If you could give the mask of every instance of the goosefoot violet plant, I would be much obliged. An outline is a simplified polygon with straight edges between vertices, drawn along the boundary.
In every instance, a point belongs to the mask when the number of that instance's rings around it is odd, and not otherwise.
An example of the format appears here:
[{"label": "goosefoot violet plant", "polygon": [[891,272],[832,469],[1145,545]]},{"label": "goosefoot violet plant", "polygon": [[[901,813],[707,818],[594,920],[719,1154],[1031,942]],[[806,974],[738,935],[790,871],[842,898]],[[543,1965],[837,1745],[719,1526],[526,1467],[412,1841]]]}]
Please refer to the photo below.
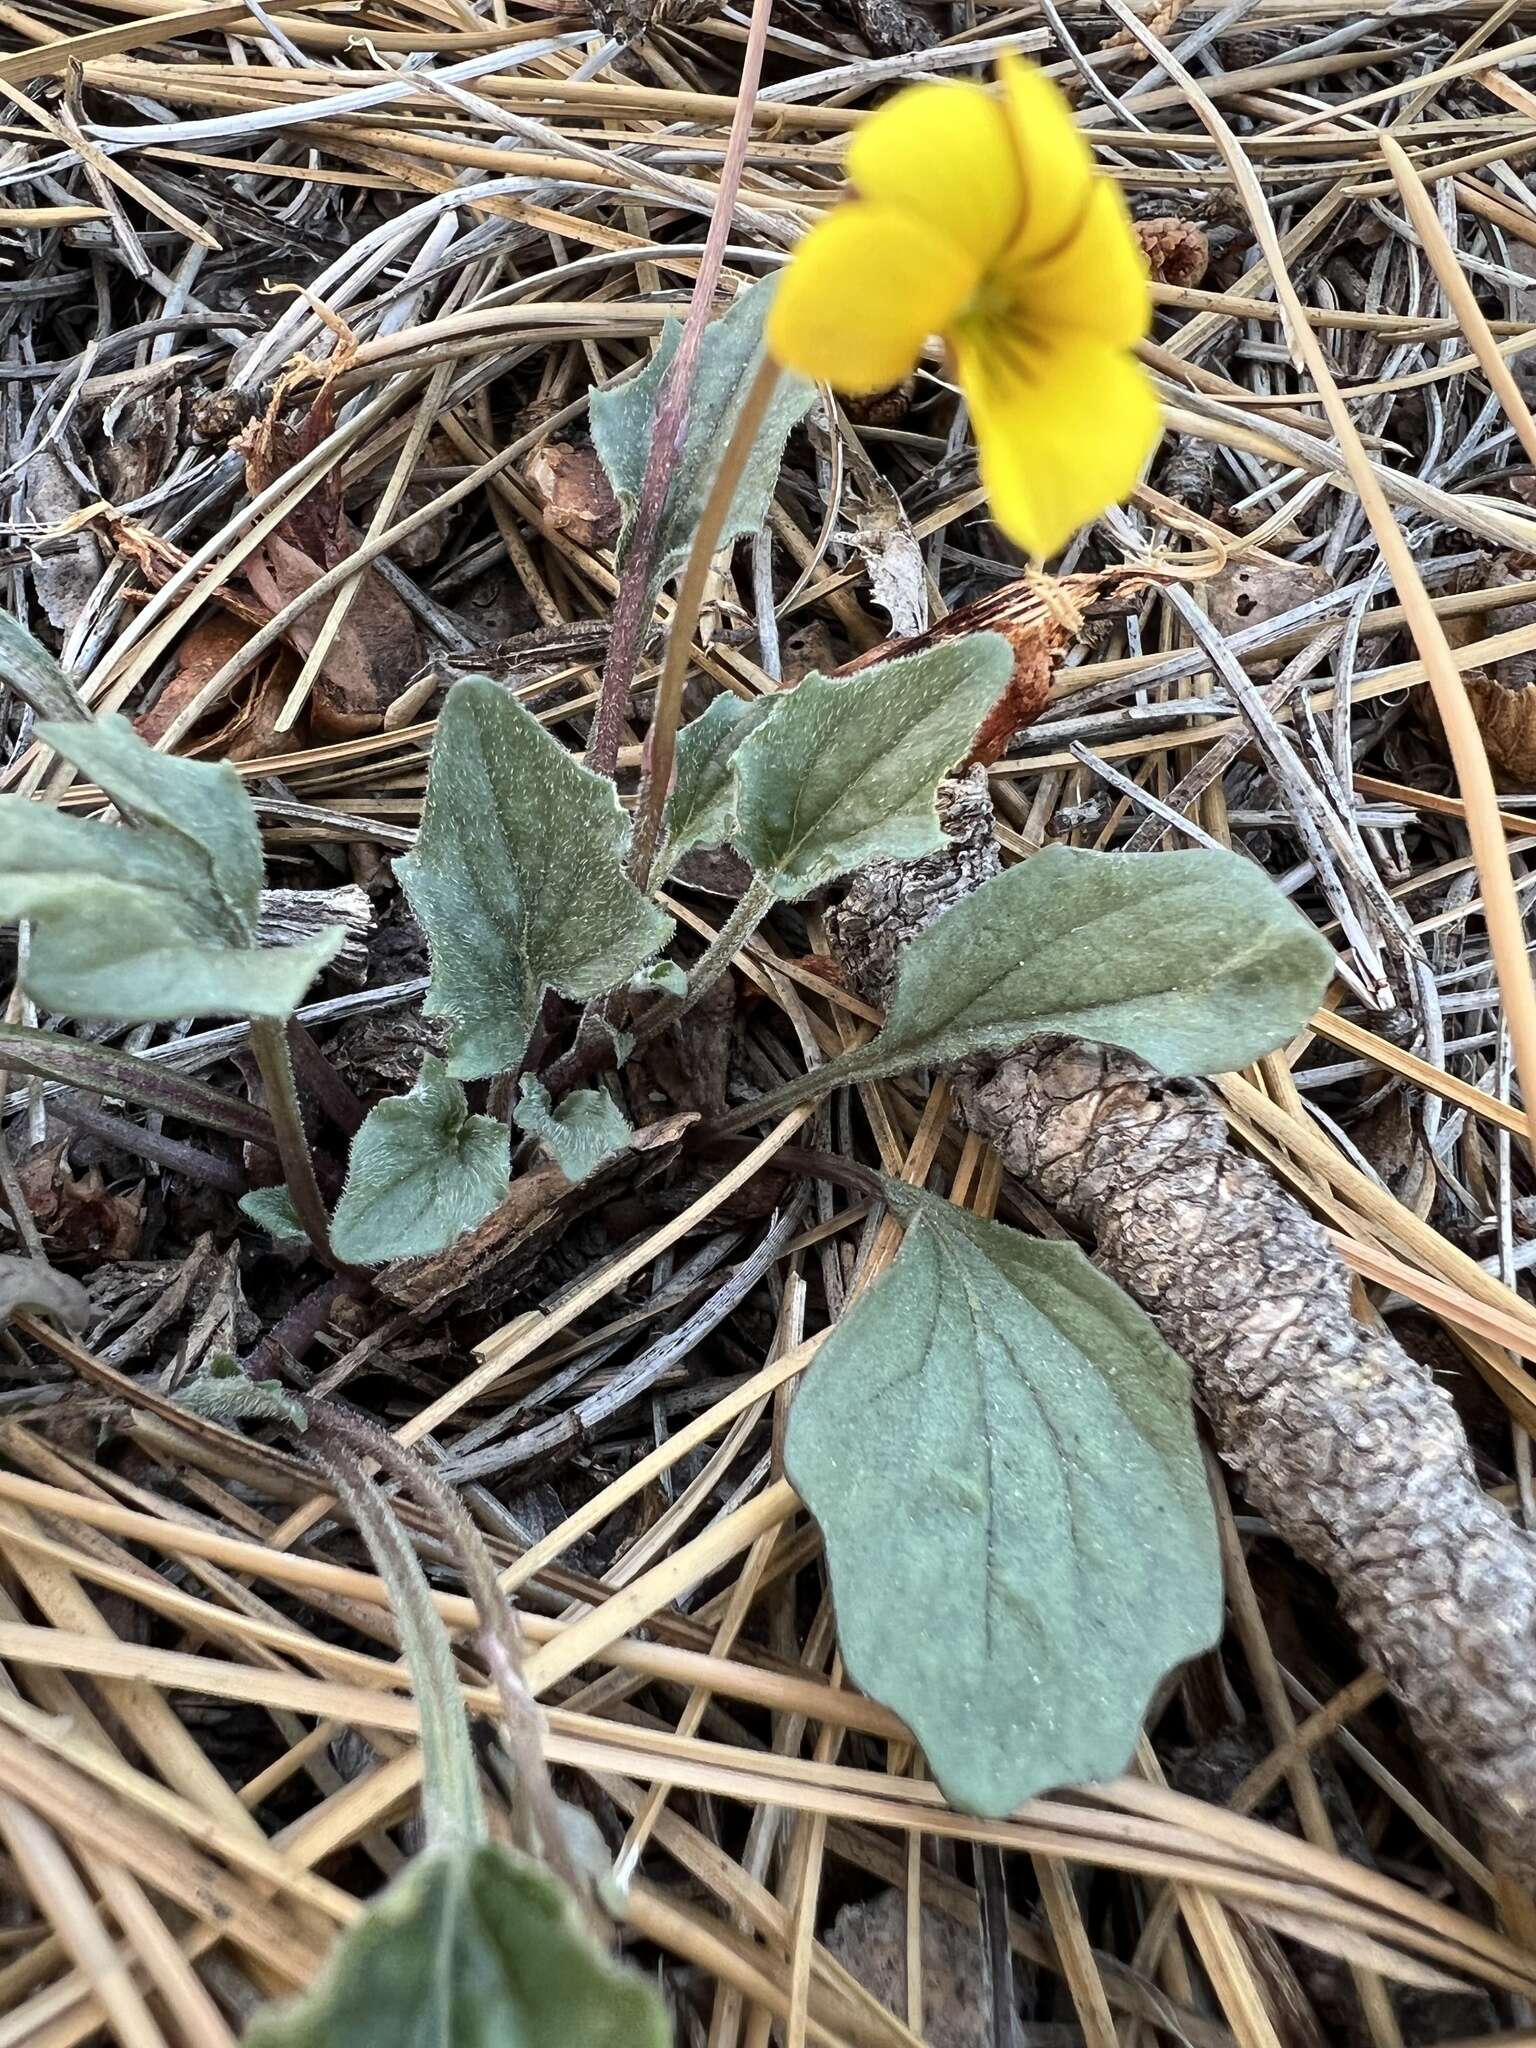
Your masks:
[{"label": "goosefoot violet plant", "polygon": [[[234,772],[156,754],[122,720],[41,724],[38,733],[118,807],[118,825],[0,797],[0,915],[30,923],[25,987],[47,1010],[127,1022],[198,1012],[249,1017],[284,1184],[246,1197],[250,1218],[352,1273],[448,1248],[508,1197],[515,1131],[576,1181],[627,1150],[635,1137],[609,1075],[720,978],[766,916],[879,860],[917,858],[944,845],[935,796],[1008,686],[1014,657],[1002,638],[976,633],[750,701],[722,695],[687,725],[679,715],[707,567],[721,543],[767,517],[786,436],[814,397],[796,368],[865,388],[909,369],[932,326],[947,333],[973,408],[998,521],[1036,556],[1132,485],[1156,419],[1128,349],[1145,327],[1145,290],[1122,265],[1123,216],[1043,80],[1007,69],[1000,103],[974,87],[916,88],[865,126],[850,162],[860,197],[813,232],[781,283],[746,290],[705,335],[688,443],[664,510],[654,582],[682,573],[632,826],[615,791],[490,677],[458,680],[441,707],[419,835],[396,871],[431,947],[426,1013],[446,1022],[446,1052],[360,1123],[334,1211],[322,1200],[288,1062],[284,1025],[336,941],[268,952],[254,942],[262,854],[253,811]],[[904,1242],[823,1343],[790,1414],[786,1468],[822,1527],[849,1673],[906,1719],[956,1805],[1002,1814],[1036,1791],[1122,1769],[1159,1679],[1218,1635],[1221,1577],[1184,1368],[1137,1306],[1070,1244],[1042,1242],[905,1185],[878,1183]],[[1133,857],[1053,847],[997,875],[909,946],[883,1026],[866,1042],[731,1114],[715,1133],[763,1121],[839,1087],[992,1056],[1045,1032],[1115,1044],[1177,1076],[1237,1069],[1288,1041],[1318,1006],[1332,953],[1257,867],[1220,850]],[[510,1852],[487,1844],[452,1663],[413,1552],[349,1444],[330,1433],[317,1450],[392,1590],[421,1705],[430,1846],[347,1937],[312,1998],[257,2025],[264,2048],[404,2039],[407,2012],[445,2044],[487,2037],[465,2017],[478,2001],[530,2048],[664,2040],[660,2007],[593,1939],[547,1839]],[[658,893],[697,849],[726,844],[751,877],[714,943],[689,963]],[[591,400],[595,444],[626,509],[644,473],[660,376],[654,366]],[[841,247],[866,270],[902,239],[945,289],[868,323],[830,280]],[[251,1382],[226,1362],[188,1391],[203,1413],[305,1431],[316,1415],[278,1381]],[[1091,362],[1096,427],[1075,445],[1025,432],[1030,408],[1086,421]],[[118,1078],[116,1092],[155,1104],[166,1082]],[[74,1039],[26,1055],[62,1067]]]}]

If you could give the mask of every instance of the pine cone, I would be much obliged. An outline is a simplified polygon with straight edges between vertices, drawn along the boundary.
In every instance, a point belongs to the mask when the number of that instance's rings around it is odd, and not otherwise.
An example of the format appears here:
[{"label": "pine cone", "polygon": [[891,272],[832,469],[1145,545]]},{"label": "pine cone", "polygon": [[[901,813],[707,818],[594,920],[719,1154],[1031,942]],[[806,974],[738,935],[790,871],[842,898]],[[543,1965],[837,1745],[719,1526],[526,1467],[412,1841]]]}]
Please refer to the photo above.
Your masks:
[{"label": "pine cone", "polygon": [[1198,286],[1206,274],[1210,255],[1208,239],[1203,229],[1195,223],[1169,215],[1138,221],[1135,226],[1154,282],[1185,288]]}]

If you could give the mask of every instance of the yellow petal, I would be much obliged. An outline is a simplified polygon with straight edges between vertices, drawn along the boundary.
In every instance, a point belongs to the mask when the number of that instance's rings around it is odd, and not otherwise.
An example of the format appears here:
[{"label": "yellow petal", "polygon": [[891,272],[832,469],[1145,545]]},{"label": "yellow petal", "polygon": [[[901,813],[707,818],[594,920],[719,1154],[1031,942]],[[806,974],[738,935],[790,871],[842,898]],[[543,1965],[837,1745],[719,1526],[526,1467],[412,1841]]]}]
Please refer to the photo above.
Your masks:
[{"label": "yellow petal", "polygon": [[970,325],[955,338],[959,378],[970,408],[983,481],[995,521],[1014,542],[1040,561],[1057,553],[1079,527],[1131,493],[1159,436],[1161,416],[1149,378],[1130,354],[1067,334],[1040,349],[1023,345],[1016,336],[994,334]]},{"label": "yellow petal", "polygon": [[1065,243],[1042,261],[1023,262],[1013,253],[996,272],[1020,312],[1021,321],[1033,331],[1049,334],[1063,328],[1118,348],[1130,348],[1150,331],[1151,309],[1147,264],[1118,187],[1111,179],[1095,176],[1083,218]]},{"label": "yellow petal", "polygon": [[838,207],[804,237],[781,276],[767,323],[767,349],[781,365],[852,395],[880,390],[897,383],[916,365],[927,337],[944,330],[975,287],[978,267],[962,248],[894,207],[857,203]]},{"label": "yellow petal", "polygon": [[847,156],[847,174],[861,199],[900,209],[966,251],[985,268],[1012,242],[1023,216],[1024,192],[1020,158],[1003,105],[978,85],[934,82],[902,90],[858,129]]},{"label": "yellow petal", "polygon": [[1053,253],[1066,242],[1085,214],[1094,176],[1092,156],[1059,89],[1038,70],[1007,53],[998,62],[1004,105],[1022,173],[1023,205],[1019,228],[1010,243],[1009,262],[1036,261]]}]

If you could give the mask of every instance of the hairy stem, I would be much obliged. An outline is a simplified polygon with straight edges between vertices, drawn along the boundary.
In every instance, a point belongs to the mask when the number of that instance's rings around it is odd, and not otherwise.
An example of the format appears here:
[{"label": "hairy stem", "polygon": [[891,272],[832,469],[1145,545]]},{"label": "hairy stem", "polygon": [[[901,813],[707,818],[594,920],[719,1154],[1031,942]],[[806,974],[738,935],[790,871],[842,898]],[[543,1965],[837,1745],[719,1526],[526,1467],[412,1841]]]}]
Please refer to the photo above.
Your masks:
[{"label": "hairy stem", "polygon": [[485,1839],[485,1822],[473,1749],[449,1639],[417,1554],[355,1454],[326,1430],[327,1441],[309,1445],[337,1497],[350,1513],[388,1592],[417,1703],[421,1730],[423,1801],[429,1845],[472,1844]]},{"label": "hairy stem", "polygon": [[262,1077],[284,1177],[293,1205],[317,1256],[330,1265],[336,1263],[330,1244],[328,1213],[318,1185],[298,1099],[285,1029],[280,1019],[251,1019],[250,1043]]},{"label": "hairy stem", "polygon": [[692,386],[734,216],[762,64],[772,0],[754,0],[735,109],[706,240],[678,347],[659,398],[654,426],[612,620],[600,698],[586,758],[588,767],[611,777],[615,771],[622,727],[655,595],[654,572],[663,511],[675,468],[686,441]]},{"label": "hairy stem", "polygon": [[669,632],[636,808],[631,872],[638,888],[647,889],[672,778],[683,691],[709,569],[727,515],[779,379],[779,368],[770,356],[762,356],[723,455],[690,548]]},{"label": "hairy stem", "polygon": [[572,1861],[544,1754],[544,1717],[523,1677],[523,1640],[515,1611],[499,1579],[483,1535],[455,1490],[420,1458],[378,1425],[329,1402],[310,1404],[315,1426],[353,1452],[374,1460],[413,1495],[422,1509],[439,1523],[452,1545],[480,1619],[478,1645],[501,1701],[503,1735],[514,1762],[531,1829],[531,1841],[558,1875],[580,1895],[583,1882]]},{"label": "hairy stem", "polygon": [[755,875],[726,922],[689,974],[687,987],[677,1015],[690,1010],[728,969],[735,956],[758,928],[776,900],[772,886]]}]

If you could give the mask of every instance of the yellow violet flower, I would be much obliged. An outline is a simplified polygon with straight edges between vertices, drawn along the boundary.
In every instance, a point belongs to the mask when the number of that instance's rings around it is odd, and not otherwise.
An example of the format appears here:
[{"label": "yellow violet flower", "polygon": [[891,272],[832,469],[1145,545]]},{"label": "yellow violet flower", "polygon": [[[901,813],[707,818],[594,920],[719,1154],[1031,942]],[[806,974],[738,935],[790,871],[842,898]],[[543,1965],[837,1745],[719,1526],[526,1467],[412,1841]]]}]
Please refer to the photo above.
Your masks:
[{"label": "yellow violet flower", "polygon": [[899,93],[857,130],[846,164],[855,196],[808,232],[782,276],[768,325],[768,348],[781,365],[852,395],[888,388],[915,368],[929,335],[942,334],[972,417],[983,482],[998,526],[1039,561],[1055,553],[1082,524],[1130,493],[1159,435],[1159,411],[1150,381],[1131,351],[1150,329],[1150,302],[1145,264],[1117,186],[1097,172],[1064,98],[1043,75],[1015,58],[1003,58],[1000,99],[974,84],[923,84]]}]

